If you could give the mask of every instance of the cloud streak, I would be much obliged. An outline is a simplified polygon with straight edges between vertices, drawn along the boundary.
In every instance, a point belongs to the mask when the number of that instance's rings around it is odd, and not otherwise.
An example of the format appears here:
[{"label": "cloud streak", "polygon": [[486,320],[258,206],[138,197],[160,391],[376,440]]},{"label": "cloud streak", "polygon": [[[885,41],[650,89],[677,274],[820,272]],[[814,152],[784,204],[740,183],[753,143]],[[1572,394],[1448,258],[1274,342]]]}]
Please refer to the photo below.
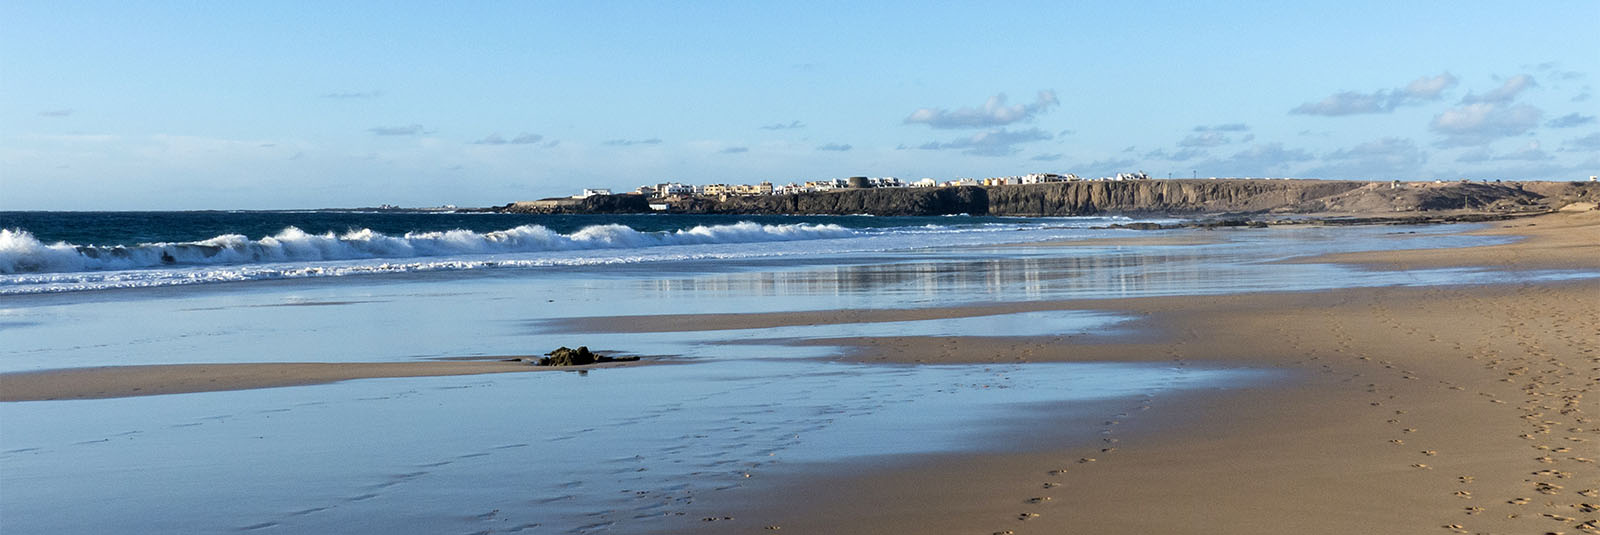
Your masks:
[{"label": "cloud streak", "polygon": [[1250,130],[1249,125],[1242,123],[1226,123],[1228,124],[1210,125],[1202,125],[1194,127],[1193,132],[1242,132]]},{"label": "cloud streak", "polygon": [[1007,96],[1003,93],[990,97],[981,107],[963,108],[952,110],[940,108],[919,108],[904,119],[904,124],[924,124],[937,129],[991,128],[1004,126],[1021,121],[1028,121],[1060,104],[1052,90],[1042,90],[1037,93],[1035,101],[1029,104],[1007,105]]},{"label": "cloud streak", "polygon": [[1190,135],[1178,142],[1178,146],[1187,148],[1206,147],[1214,147],[1230,143],[1232,141],[1228,137],[1218,132],[1212,131]]},{"label": "cloud streak", "polygon": [[426,133],[423,126],[419,124],[413,124],[404,126],[381,126],[369,128],[368,131],[379,136],[411,136]]},{"label": "cloud streak", "polygon": [[1596,116],[1590,115],[1583,115],[1575,112],[1564,116],[1553,119],[1545,123],[1545,126],[1552,128],[1568,128],[1582,126],[1594,123],[1596,120]]},{"label": "cloud streak", "polygon": [[1218,176],[1264,176],[1285,174],[1292,164],[1316,159],[1312,154],[1302,149],[1285,148],[1281,143],[1269,143],[1255,146],[1236,153],[1226,159],[1214,159],[1198,164],[1199,169],[1211,169]]},{"label": "cloud streak", "polygon": [[946,142],[931,142],[915,147],[922,150],[958,150],[967,155],[986,156],[1005,156],[1021,151],[1017,145],[1030,142],[1052,139],[1053,135],[1036,128],[1015,131],[1002,128],[981,132],[969,137],[960,138]]},{"label": "cloud streak", "polygon": [[1430,124],[1430,129],[1446,137],[1439,144],[1448,147],[1480,145],[1500,138],[1520,135],[1539,125],[1542,117],[1542,110],[1526,105],[1511,106],[1485,102],[1478,102],[1447,110],[1434,118]]},{"label": "cloud streak", "polygon": [[56,110],[49,110],[38,112],[38,115],[43,117],[58,118],[62,118],[67,117],[73,114],[75,110],[69,109],[58,109]]},{"label": "cloud streak", "polygon": [[1444,91],[1456,85],[1459,80],[1452,74],[1446,72],[1436,76],[1423,76],[1400,88],[1379,90],[1369,93],[1350,91],[1340,92],[1315,102],[1307,102],[1290,110],[1289,114],[1336,116],[1389,113],[1400,107],[1420,104],[1425,102],[1439,100]]},{"label": "cloud streak", "polygon": [[647,139],[634,140],[624,139],[615,139],[604,141],[603,144],[609,146],[622,146],[645,145],[652,145],[661,144],[662,142],[661,138],[649,138]]},{"label": "cloud streak", "polygon": [[341,100],[370,99],[377,98],[383,94],[382,91],[375,90],[371,91],[358,91],[332,92],[321,95],[322,98]]},{"label": "cloud streak", "polygon": [[1478,95],[1470,92],[1461,100],[1461,104],[1488,103],[1504,104],[1513,101],[1520,93],[1529,88],[1538,86],[1531,76],[1524,74],[1507,79],[1501,86],[1482,95]]},{"label": "cloud streak", "polygon": [[853,148],[851,144],[846,144],[830,143],[817,147],[817,150],[822,151],[835,151],[840,152],[849,151]]},{"label": "cloud streak", "polygon": [[[541,143],[545,139],[543,135],[526,133],[521,134],[508,140],[497,133],[491,133],[491,134],[479,140],[471,142],[474,144],[483,145],[528,145]],[[546,146],[554,146],[554,141]]]},{"label": "cloud streak", "polygon": [[1322,165],[1310,171],[1312,175],[1320,177],[1378,177],[1415,176],[1428,159],[1428,155],[1413,140],[1394,137],[1388,137],[1327,153],[1321,159]]},{"label": "cloud streak", "polygon": [[788,123],[777,123],[761,126],[760,129],[767,130],[785,130],[806,128],[805,124],[797,120],[795,120]]}]

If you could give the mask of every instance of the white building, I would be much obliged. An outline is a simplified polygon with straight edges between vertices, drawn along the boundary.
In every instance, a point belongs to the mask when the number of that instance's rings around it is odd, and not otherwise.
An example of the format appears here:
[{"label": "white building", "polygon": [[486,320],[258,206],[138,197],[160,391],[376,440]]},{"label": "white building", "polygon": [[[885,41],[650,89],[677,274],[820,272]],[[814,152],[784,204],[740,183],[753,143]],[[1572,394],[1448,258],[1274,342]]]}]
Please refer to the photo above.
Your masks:
[{"label": "white building", "polygon": [[652,188],[654,198],[661,198],[679,195],[687,195],[695,193],[695,187],[675,182],[669,183],[661,183],[654,185]]},{"label": "white building", "polygon": [[896,177],[874,177],[868,179],[869,186],[874,188],[895,187],[905,187],[905,184]]},{"label": "white building", "polygon": [[599,188],[601,189],[589,189],[587,188],[582,190],[582,194],[580,195],[574,196],[574,198],[585,198],[598,195],[612,195],[612,191],[609,189]]}]

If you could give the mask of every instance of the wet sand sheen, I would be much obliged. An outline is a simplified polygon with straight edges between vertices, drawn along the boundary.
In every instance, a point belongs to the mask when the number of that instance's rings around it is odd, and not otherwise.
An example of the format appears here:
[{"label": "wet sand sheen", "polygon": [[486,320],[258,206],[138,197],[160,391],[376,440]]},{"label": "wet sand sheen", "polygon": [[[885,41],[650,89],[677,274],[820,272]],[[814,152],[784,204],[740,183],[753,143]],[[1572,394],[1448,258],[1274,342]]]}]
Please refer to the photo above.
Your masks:
[{"label": "wet sand sheen", "polygon": [[322,384],[357,379],[444,376],[590,369],[639,364],[622,363],[556,368],[532,366],[524,363],[495,360],[369,363],[231,363],[124,366],[81,368],[0,374],[0,402],[82,399],[100,399],[137,396],[236,390]]},{"label": "wet sand sheen", "polygon": [[[682,530],[715,533],[749,532],[767,526],[802,532],[855,533],[1411,533],[1532,532],[1600,533],[1596,502],[1600,497],[1600,425],[1588,395],[1600,381],[1600,334],[1591,321],[1600,315],[1600,281],[1537,284],[1353,289],[1318,292],[1126,300],[1093,304],[1095,308],[1136,313],[1149,334],[1142,339],[1080,345],[1047,338],[880,338],[828,341],[855,345],[858,360],[927,362],[1159,360],[1182,366],[1198,363],[1269,365],[1298,372],[1308,380],[1292,389],[1257,388],[1155,403],[1137,419],[1107,429],[1101,447],[1069,447],[1038,454],[968,455],[910,468],[863,470],[844,476],[814,476],[783,488],[768,488],[734,507],[732,516],[750,519]],[[1600,255],[1585,254],[1600,244],[1600,213],[1543,217],[1519,228],[1528,240],[1494,248],[1383,253],[1384,264],[1550,266],[1600,269]]]},{"label": "wet sand sheen", "polygon": [[[847,345],[857,360],[937,363],[1106,360],[1273,365],[1313,378],[1297,389],[1259,389],[1165,401],[1130,422],[1109,418],[1103,444],[1024,454],[959,455],[942,458],[935,471],[925,465],[809,479],[775,488],[751,484],[751,502],[711,504],[683,519],[686,524],[651,531],[750,532],[769,526],[828,533],[1059,532],[1311,533],[1584,530],[1600,479],[1591,453],[1600,430],[1584,409],[1584,396],[1598,381],[1600,334],[1587,322],[1600,313],[1600,284],[1593,280],[1529,285],[1375,288],[1297,293],[1080,301],[919,310],[665,317],[660,325],[631,324],[664,332],[698,323],[720,329],[858,321],[894,321],[1084,308],[1132,313],[1142,336],[1087,344],[1051,338],[881,337],[804,342]],[[1425,257],[1430,265],[1545,266],[1538,255],[1573,255],[1560,266],[1596,270],[1600,255],[1587,254],[1600,239],[1592,213],[1537,220],[1529,239],[1514,245],[1462,250],[1380,253],[1385,263]],[[532,371],[519,363],[394,363],[499,365]],[[258,379],[269,368],[239,370]]]}]

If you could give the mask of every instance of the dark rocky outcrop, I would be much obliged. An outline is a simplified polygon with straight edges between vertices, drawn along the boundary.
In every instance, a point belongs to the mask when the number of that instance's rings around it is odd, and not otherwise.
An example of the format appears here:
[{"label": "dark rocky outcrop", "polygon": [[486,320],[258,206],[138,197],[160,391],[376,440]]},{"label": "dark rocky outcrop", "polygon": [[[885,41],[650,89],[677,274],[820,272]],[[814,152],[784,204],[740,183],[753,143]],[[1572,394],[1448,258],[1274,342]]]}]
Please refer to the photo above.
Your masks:
[{"label": "dark rocky outcrop", "polygon": [[[1088,181],[1025,185],[918,188],[861,188],[826,192],[780,195],[677,198],[671,201],[668,213],[709,214],[753,214],[923,216],[961,214],[1007,216],[1078,216],[1116,214],[1369,214],[1454,211],[1466,210],[1500,214],[1525,213],[1556,209],[1571,203],[1600,201],[1600,184],[1581,182],[1512,182],[1491,184],[1479,182],[1374,182],[1364,181],[1229,179],[1212,180],[1170,180]],[[650,213],[649,200],[637,194],[591,196],[583,199],[552,199],[515,203],[495,210],[518,213]]]},{"label": "dark rocky outcrop", "polygon": [[594,354],[584,345],[574,350],[563,346],[547,354],[538,360],[536,366],[578,366],[598,363],[615,362],[626,362],[637,361],[640,357],[611,357]]},{"label": "dark rocky outcrop", "polygon": [[496,211],[508,213],[556,214],[596,214],[641,213],[651,212],[648,197],[636,194],[620,194],[618,195],[597,195],[581,198],[557,198],[518,202],[496,209]]},{"label": "dark rocky outcrop", "polygon": [[704,214],[795,214],[840,215],[865,214],[885,216],[942,215],[960,214],[983,215],[988,213],[988,189],[976,186],[937,188],[869,188],[798,194],[754,196],[733,196],[722,199],[703,197],[672,204],[672,212]]},{"label": "dark rocky outcrop", "polygon": [[1138,180],[1134,181],[1091,181],[990,187],[988,193],[990,214],[1012,216],[1072,216],[1150,213],[1175,214],[1217,212],[1264,212],[1279,209],[1300,207],[1310,201],[1360,188],[1369,182],[1308,180]]}]

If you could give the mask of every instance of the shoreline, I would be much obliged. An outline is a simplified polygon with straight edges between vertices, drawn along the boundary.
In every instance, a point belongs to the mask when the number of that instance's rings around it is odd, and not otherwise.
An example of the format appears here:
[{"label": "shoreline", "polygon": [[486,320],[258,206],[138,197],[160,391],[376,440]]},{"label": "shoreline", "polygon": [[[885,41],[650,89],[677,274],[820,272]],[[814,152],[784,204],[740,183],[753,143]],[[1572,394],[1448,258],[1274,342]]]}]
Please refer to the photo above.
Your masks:
[{"label": "shoreline", "polygon": [[292,363],[229,363],[111,366],[0,373],[0,402],[100,399],[314,385],[361,379],[428,377],[532,372],[575,371],[641,365],[639,361],[556,367],[542,367],[495,357],[494,360],[471,360],[351,363],[296,362]]},{"label": "shoreline", "polygon": [[[915,337],[847,338],[798,342],[847,347],[843,361],[909,363],[1128,361],[1265,366],[1293,373],[1296,382],[1164,397],[1129,418],[1107,412],[1105,443],[1046,444],[1023,453],[970,453],[898,458],[893,465],[751,479],[738,497],[700,502],[683,518],[651,527],[651,532],[744,533],[768,528],[835,533],[927,533],[1182,532],[1186,533],[1568,531],[1593,532],[1600,477],[1592,449],[1600,440],[1600,427],[1584,409],[1584,396],[1600,382],[1600,333],[1587,323],[1600,312],[1600,278],[1542,283],[1352,288],[1319,291],[1007,303],[930,309],[820,311],[774,314],[588,318],[584,322],[611,321],[616,332],[666,332],[703,326],[773,326],[962,317],[1039,310],[1091,310],[1129,313],[1134,334],[1102,337]],[[25,372],[90,391],[75,399],[223,390],[240,380],[259,388],[370,378],[568,370],[497,361],[434,361],[391,363],[279,363],[95,368]],[[1515,243],[1482,247],[1366,253],[1372,270],[1419,264],[1539,269],[1558,259],[1566,268],[1599,270],[1600,212],[1543,216],[1482,231],[1526,236]],[[0,395],[17,395],[16,374],[0,374]],[[189,381],[152,390],[149,382],[176,373]],[[1040,428],[1053,425],[1048,414],[1028,413]],[[1361,257],[1330,255],[1317,261],[1359,262]],[[293,382],[270,374],[297,369]],[[701,524],[700,517],[728,520]]]},{"label": "shoreline", "polygon": [[[1137,313],[1143,336],[1078,344],[1063,340],[973,337],[840,339],[803,342],[852,347],[845,359],[873,362],[1168,361],[1176,366],[1216,362],[1279,368],[1294,373],[1300,381],[1285,388],[1259,387],[1166,400],[1118,426],[1114,444],[1068,445],[1031,453],[945,455],[879,468],[796,476],[784,485],[758,487],[726,509],[697,511],[736,517],[734,521],[682,528],[678,532],[746,533],[769,526],[806,532],[851,533],[1284,533],[1386,533],[1559,532],[1600,533],[1594,502],[1600,501],[1599,422],[1584,410],[1585,398],[1600,380],[1600,333],[1586,323],[1600,314],[1600,280],[1545,283],[1340,289],[1328,291],[1122,300],[1122,308],[1098,301],[1094,309]],[[1546,216],[1533,227],[1483,230],[1528,235],[1526,240],[1493,247],[1489,260],[1504,267],[1528,269],[1548,264],[1547,250],[1576,234],[1573,251],[1597,246],[1596,213]],[[1466,249],[1385,252],[1392,262],[1428,261],[1432,265],[1485,265],[1484,252]],[[1575,253],[1562,265],[1595,269],[1600,257]]]}]

